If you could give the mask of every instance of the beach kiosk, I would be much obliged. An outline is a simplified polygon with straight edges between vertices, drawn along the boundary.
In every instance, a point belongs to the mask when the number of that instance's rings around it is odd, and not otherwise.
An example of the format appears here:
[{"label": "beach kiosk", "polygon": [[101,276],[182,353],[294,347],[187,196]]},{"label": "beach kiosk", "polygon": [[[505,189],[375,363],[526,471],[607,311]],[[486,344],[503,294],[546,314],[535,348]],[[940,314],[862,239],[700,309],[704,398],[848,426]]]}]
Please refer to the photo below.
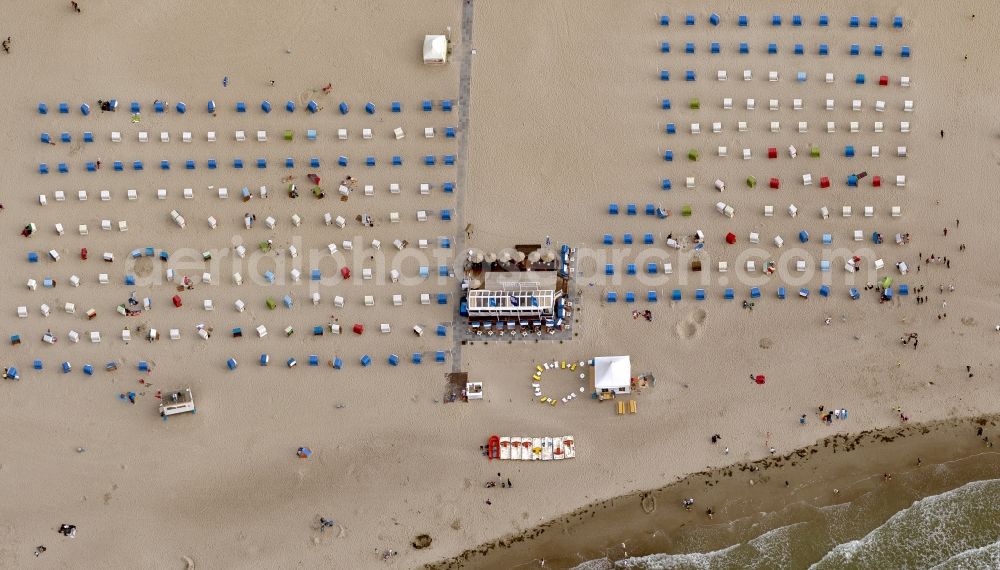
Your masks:
[{"label": "beach kiosk", "polygon": [[466,382],[465,394],[467,400],[479,400],[483,399],[483,382]]},{"label": "beach kiosk", "polygon": [[443,65],[447,63],[448,47],[448,38],[444,35],[425,35],[423,46],[423,63],[429,65]]},{"label": "beach kiosk", "polygon": [[189,387],[163,394],[160,402],[159,409],[161,417],[165,418],[169,416],[183,413],[196,411],[193,399],[193,394]]},{"label": "beach kiosk", "polygon": [[631,376],[630,356],[608,356],[606,357],[595,357],[591,368],[593,377],[594,391],[601,397],[609,397],[614,394],[630,394]]}]

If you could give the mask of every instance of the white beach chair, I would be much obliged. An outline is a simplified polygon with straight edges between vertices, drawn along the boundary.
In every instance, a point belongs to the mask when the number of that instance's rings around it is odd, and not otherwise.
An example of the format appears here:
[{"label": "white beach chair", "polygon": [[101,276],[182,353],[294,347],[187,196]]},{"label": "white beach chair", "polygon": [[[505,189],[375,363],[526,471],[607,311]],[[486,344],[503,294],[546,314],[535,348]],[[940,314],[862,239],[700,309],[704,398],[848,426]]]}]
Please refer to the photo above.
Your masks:
[{"label": "white beach chair", "polygon": [[392,331],[391,330],[390,324],[386,323],[381,323],[380,326],[380,332],[384,334],[388,334]]},{"label": "white beach chair", "polygon": [[793,110],[802,110],[803,108],[803,100],[801,99],[793,99]]},{"label": "white beach chair", "polygon": [[898,146],[897,149],[897,157],[903,158],[907,157],[907,147],[905,146]]},{"label": "white beach chair", "polygon": [[71,275],[69,279],[70,285],[74,287],[79,287],[80,283],[80,281],[79,277],[75,275]]},{"label": "white beach chair", "polygon": [[763,215],[766,217],[773,217],[774,211],[774,206],[772,205],[767,205],[763,206]]},{"label": "white beach chair", "polygon": [[17,309],[17,316],[20,318],[27,318],[28,316],[28,308],[25,306],[18,306]]},{"label": "white beach chair", "polygon": [[246,248],[244,245],[240,244],[241,245],[238,245],[234,248],[235,252],[239,258],[244,258],[246,254]]},{"label": "white beach chair", "polygon": [[118,228],[120,232],[126,232],[128,231],[128,227],[127,222],[126,220],[122,220],[118,222]]},{"label": "white beach chair", "polygon": [[169,136],[169,132],[164,131],[160,133],[160,139],[162,143],[169,143],[170,139]]},{"label": "white beach chair", "polygon": [[751,111],[755,110],[755,99],[751,98],[746,99],[746,110]]},{"label": "white beach chair", "polygon": [[64,235],[64,229],[63,224],[59,223],[56,223],[54,227],[57,234],[57,235],[61,236]]},{"label": "white beach chair", "polygon": [[885,101],[879,100],[877,100],[875,104],[875,108],[876,112],[884,112],[885,110]]},{"label": "white beach chair", "polygon": [[798,122],[798,132],[801,133],[807,133],[808,131],[808,123],[805,121],[802,121]]},{"label": "white beach chair", "polygon": [[712,131],[714,134],[718,134],[722,132],[722,123],[720,122],[713,122],[712,125]]},{"label": "white beach chair", "polygon": [[167,190],[162,188],[157,190],[157,199],[161,200],[165,200],[167,196]]},{"label": "white beach chair", "polygon": [[364,303],[364,306],[368,307],[372,307],[375,305],[374,296],[369,295],[365,295],[363,299]]},{"label": "white beach chair", "polygon": [[721,157],[727,157],[728,155],[728,150],[726,146],[719,146],[718,149],[718,156]]},{"label": "white beach chair", "polygon": [[864,238],[862,230],[854,230],[853,237],[854,241],[858,242],[859,241],[863,241]]},{"label": "white beach chair", "polygon": [[794,204],[790,204],[787,210],[789,216],[793,218],[798,216],[797,215],[797,208]]},{"label": "white beach chair", "polygon": [[856,99],[852,100],[852,110],[855,111],[861,111],[862,109],[862,101],[859,99]]},{"label": "white beach chair", "polygon": [[872,206],[864,206],[864,217],[874,217],[874,207]]},{"label": "white beach chair", "polygon": [[343,297],[341,296],[335,296],[334,299],[334,306],[338,308],[343,308],[345,302]]},{"label": "white beach chair", "polygon": [[78,200],[82,202],[83,201],[87,201],[88,197],[88,193],[84,190],[80,190],[79,192],[78,190]]},{"label": "white beach chair", "polygon": [[122,139],[121,136],[121,132],[115,131],[114,130],[111,134],[111,141],[114,143],[120,143]]},{"label": "white beach chair", "polygon": [[311,300],[314,306],[315,305],[319,305],[321,299],[320,297],[320,293],[318,292],[313,292],[311,295]]},{"label": "white beach chair", "polygon": [[373,277],[373,273],[371,268],[363,268],[362,271],[362,276],[363,280],[371,280]]},{"label": "white beach chair", "polygon": [[760,234],[757,232],[750,232],[749,235],[749,243],[754,244],[759,244],[760,242]]},{"label": "white beach chair", "polygon": [[137,200],[138,196],[137,191],[136,189],[128,189],[127,192],[127,198],[129,201],[133,201]]},{"label": "white beach chair", "polygon": [[783,240],[784,239],[779,236],[775,236],[773,240],[775,247],[779,248],[783,247]]},{"label": "white beach chair", "polygon": [[55,191],[54,194],[55,201],[60,202],[65,201],[65,192],[60,190],[59,191]]},{"label": "white beach chair", "polygon": [[772,111],[778,111],[779,109],[779,100],[777,99],[769,99],[769,110]]},{"label": "white beach chair", "polygon": [[731,98],[724,98],[723,101],[723,109],[726,110],[731,110],[733,105],[733,99]]},{"label": "white beach chair", "polygon": [[185,132],[182,132],[182,142],[185,143],[191,143],[192,141],[192,133],[187,131],[183,131]]},{"label": "white beach chair", "polygon": [[724,273],[728,272],[728,262],[723,261],[719,261],[721,262],[718,262],[718,272],[720,273]]},{"label": "white beach chair", "polygon": [[738,131],[741,132],[748,132],[749,130],[748,123],[745,121],[742,121],[738,122]]},{"label": "white beach chair", "polygon": [[111,231],[112,227],[112,225],[111,220],[106,219],[102,219],[104,220],[101,220],[101,229],[105,231]]},{"label": "white beach chair", "polygon": [[751,81],[752,79],[752,71],[749,69],[745,69],[743,72],[743,77],[744,81]]},{"label": "white beach chair", "polygon": [[421,195],[429,195],[430,193],[430,184],[428,183],[420,183],[419,187],[419,191]]},{"label": "white beach chair", "polygon": [[771,82],[777,82],[779,77],[777,71],[768,71],[768,81]]},{"label": "white beach chair", "polygon": [[263,325],[259,325],[259,326],[255,328],[259,338],[263,338],[264,337],[268,334],[267,331],[266,327]]},{"label": "white beach chair", "polygon": [[241,313],[245,311],[246,306],[244,301],[240,299],[237,299],[234,303],[234,307],[236,311]]},{"label": "white beach chair", "polygon": [[348,134],[348,129],[344,128],[341,128],[337,130],[337,136],[339,140],[347,140],[348,138],[349,132]]},{"label": "white beach chair", "polygon": [[418,222],[426,222],[427,220],[427,212],[424,210],[420,210],[416,212],[416,218]]},{"label": "white beach chair", "polygon": [[835,106],[835,102],[834,99],[826,99],[825,104],[825,109],[828,111],[833,111]]},{"label": "white beach chair", "polygon": [[222,187],[221,186],[218,190],[218,198],[221,199],[228,199],[228,188]]},{"label": "white beach chair", "polygon": [[687,176],[685,181],[686,185],[686,188],[694,188],[695,186],[695,177],[691,176]]},{"label": "white beach chair", "polygon": [[778,121],[771,121],[770,124],[770,129],[772,133],[776,133],[780,131],[780,122]]},{"label": "white beach chair", "polygon": [[846,205],[842,207],[842,217],[848,218],[847,217],[852,217],[852,207],[848,205]]},{"label": "white beach chair", "polygon": [[874,158],[879,158],[880,156],[880,147],[876,145],[875,145],[871,147],[871,157]]},{"label": "white beach chair", "polygon": [[142,131],[141,130],[138,134],[138,140],[140,143],[144,143],[148,142],[148,132]]},{"label": "white beach chair", "polygon": [[901,215],[901,207],[899,206],[892,206],[891,209],[891,216],[894,217],[900,217]]},{"label": "white beach chair", "polygon": [[39,197],[39,203],[42,207],[43,206],[47,205],[47,199],[45,194],[40,194]]},{"label": "white beach chair", "polygon": [[910,131],[910,123],[907,121],[904,121],[900,122],[900,132],[903,133],[909,133]]},{"label": "white beach chair", "polygon": [[874,132],[876,133],[880,133],[884,132],[884,125],[882,121],[876,121],[874,124]]},{"label": "white beach chair", "polygon": [[430,294],[428,293],[421,293],[420,296],[420,304],[423,305],[429,305],[430,303]]},{"label": "white beach chair", "polygon": [[398,140],[402,139],[405,137],[405,133],[401,127],[396,127],[393,132],[394,132],[395,139]]},{"label": "white beach chair", "polygon": [[402,306],[403,304],[403,296],[400,294],[396,294],[392,295],[392,300],[393,306]]},{"label": "white beach chair", "polygon": [[271,216],[268,216],[264,221],[266,227],[271,230],[275,229],[276,224],[276,220]]},{"label": "white beach chair", "polygon": [[850,132],[853,133],[858,133],[860,129],[859,128],[859,123],[855,121],[851,121],[853,122],[850,122]]},{"label": "white beach chair", "polygon": [[363,128],[362,131],[362,138],[365,140],[371,140],[373,137],[373,132],[371,128]]},{"label": "white beach chair", "polygon": [[725,70],[718,70],[717,73],[717,80],[720,81],[726,81],[727,79],[727,71]]},{"label": "white beach chair", "polygon": [[884,268],[884,260],[880,258],[875,260],[874,261],[874,267],[876,270],[880,270]]},{"label": "white beach chair", "polygon": [[812,185],[812,183],[813,183],[811,174],[807,173],[808,174],[803,174],[802,177],[803,185],[806,186]]},{"label": "white beach chair", "polygon": [[350,240],[344,240],[342,243],[342,248],[346,251],[352,251],[353,249],[353,242]]},{"label": "white beach chair", "polygon": [[290,220],[293,226],[298,227],[301,225],[301,218],[297,213],[291,215]]},{"label": "white beach chair", "polygon": [[260,142],[266,142],[267,140],[267,132],[264,130],[258,130],[257,133],[257,141]]},{"label": "white beach chair", "polygon": [[914,108],[914,104],[912,100],[905,100],[903,106],[903,111],[906,112],[912,112]]},{"label": "white beach chair", "polygon": [[836,130],[835,125],[836,127],[836,123],[833,121],[828,121],[826,124],[826,129],[828,133],[834,133]]},{"label": "white beach chair", "polygon": [[290,277],[293,283],[297,283],[301,281],[301,272],[299,269],[293,268],[290,272]]},{"label": "white beach chair", "polygon": [[207,134],[207,142],[216,142],[216,132],[214,131],[208,131]]},{"label": "white beach chair", "polygon": [[806,270],[806,262],[807,261],[799,259],[801,260],[796,260],[796,268],[797,272],[805,272]]},{"label": "white beach chair", "polygon": [[829,210],[826,206],[822,206],[820,209],[821,218],[825,220],[830,218],[829,217],[830,215]]},{"label": "white beach chair", "polygon": [[908,76],[901,76],[900,81],[900,86],[903,87],[909,87],[910,85],[910,77]]},{"label": "white beach chair", "polygon": [[829,84],[830,84],[834,83],[835,77],[834,79],[834,74],[831,72],[827,72],[825,75],[825,82]]},{"label": "white beach chair", "polygon": [[742,151],[742,155],[744,160],[750,160],[751,158],[751,149],[745,147]]},{"label": "white beach chair", "polygon": [[127,343],[131,341],[131,333],[130,329],[123,329],[122,332],[122,340]]},{"label": "white beach chair", "polygon": [[212,300],[210,299],[205,299],[203,302],[203,307],[205,311],[213,311],[214,309],[214,305]]},{"label": "white beach chair", "polygon": [[82,224],[78,226],[79,234],[82,236],[90,235],[89,234],[88,226],[86,224]]},{"label": "white beach chair", "polygon": [[245,131],[241,130],[236,130],[235,133],[235,140],[238,142],[245,142],[246,138],[246,136]]},{"label": "white beach chair", "polygon": [[899,187],[905,187],[906,185],[906,179],[905,175],[896,175],[896,186]]},{"label": "white beach chair", "polygon": [[99,331],[94,331],[90,332],[90,338],[91,342],[96,344],[101,342],[101,336]]},{"label": "white beach chair", "polygon": [[343,229],[346,225],[346,221],[343,217],[338,215],[335,219],[334,221],[336,226],[339,228]]},{"label": "white beach chair", "polygon": [[186,199],[193,199],[193,189],[191,188],[184,188],[183,191],[183,198]]},{"label": "white beach chair", "polygon": [[700,123],[691,123],[690,127],[690,131],[692,135],[695,135],[700,134]]},{"label": "white beach chair", "polygon": [[398,212],[390,212],[389,217],[390,222],[393,223],[399,223],[400,221],[400,216]]},{"label": "white beach chair", "polygon": [[243,281],[241,274],[238,272],[232,274],[232,278],[234,285],[238,286],[242,285]]},{"label": "white beach chair", "polygon": [[323,214],[324,225],[328,226],[333,224],[333,220],[331,213],[328,212]]},{"label": "white beach chair", "polygon": [[365,185],[364,188],[364,195],[367,196],[374,196],[374,186],[372,185]]},{"label": "white beach chair", "polygon": [[180,330],[178,329],[170,329],[169,332],[169,336],[170,340],[179,340],[180,338]]},{"label": "white beach chair", "polygon": [[429,139],[434,138],[435,134],[435,129],[432,127],[425,127],[424,130],[424,136]]},{"label": "white beach chair", "polygon": [[400,192],[400,187],[399,183],[390,183],[389,188],[390,193],[393,194],[399,194]]}]

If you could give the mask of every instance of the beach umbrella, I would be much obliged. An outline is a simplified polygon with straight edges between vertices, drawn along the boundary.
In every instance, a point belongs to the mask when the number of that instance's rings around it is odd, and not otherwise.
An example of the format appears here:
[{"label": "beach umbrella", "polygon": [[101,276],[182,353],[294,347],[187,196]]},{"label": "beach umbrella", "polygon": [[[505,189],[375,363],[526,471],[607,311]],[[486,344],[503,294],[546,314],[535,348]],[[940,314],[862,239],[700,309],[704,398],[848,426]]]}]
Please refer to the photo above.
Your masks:
[{"label": "beach umbrella", "polygon": [[519,251],[517,251],[514,255],[514,259],[517,263],[521,263],[525,260],[526,256],[523,252]]},{"label": "beach umbrella", "polygon": [[504,251],[500,256],[499,260],[503,263],[508,263],[511,261],[512,257],[509,251]]},{"label": "beach umbrella", "polygon": [[755,383],[759,385],[765,384],[765,380],[766,380],[764,375],[756,375],[754,378]]},{"label": "beach umbrella", "polygon": [[473,278],[470,283],[470,287],[473,289],[477,289],[481,287],[482,287],[483,284],[481,280],[477,278]]},{"label": "beach umbrella", "polygon": [[491,263],[491,264],[497,261],[497,256],[495,253],[491,252],[485,256],[485,260],[487,263]]},{"label": "beach umbrella", "polygon": [[482,263],[484,259],[482,252],[478,251],[477,251],[472,255],[471,260],[473,263]]},{"label": "beach umbrella", "polygon": [[546,262],[551,262],[555,260],[556,256],[553,250],[546,250],[545,251],[542,256],[542,260]]},{"label": "beach umbrella", "polygon": [[736,242],[736,235],[730,232],[731,233],[727,233],[726,238],[726,242],[729,244],[735,244]]},{"label": "beach umbrella", "polygon": [[530,263],[536,263],[540,260],[541,256],[540,252],[536,250],[530,253],[527,258]]}]

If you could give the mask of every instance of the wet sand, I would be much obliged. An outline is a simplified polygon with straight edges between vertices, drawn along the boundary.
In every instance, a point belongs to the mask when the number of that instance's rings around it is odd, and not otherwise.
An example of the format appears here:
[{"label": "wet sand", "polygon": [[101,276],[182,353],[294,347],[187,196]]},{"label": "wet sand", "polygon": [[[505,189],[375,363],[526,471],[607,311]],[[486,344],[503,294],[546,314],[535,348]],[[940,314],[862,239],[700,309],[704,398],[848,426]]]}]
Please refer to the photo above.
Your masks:
[{"label": "wet sand", "polygon": [[[487,569],[536,568],[569,568],[584,562],[607,557],[610,561],[656,553],[709,552],[759,535],[788,521],[776,516],[763,526],[758,515],[802,506],[821,507],[847,503],[877,489],[887,517],[913,500],[914,490],[925,496],[962,485],[966,481],[1000,477],[1000,448],[990,447],[975,433],[980,426],[991,439],[1000,438],[1000,415],[902,426],[852,434],[840,433],[790,453],[695,473],[659,489],[633,493],[589,505],[538,526],[468,550],[455,558],[425,567],[438,570],[464,568]],[[925,477],[917,488],[898,489],[901,477],[916,474],[937,474],[947,464],[948,477]],[[690,511],[683,509],[682,502],[689,497],[696,500]],[[714,515],[710,518],[706,513],[710,507]]]}]

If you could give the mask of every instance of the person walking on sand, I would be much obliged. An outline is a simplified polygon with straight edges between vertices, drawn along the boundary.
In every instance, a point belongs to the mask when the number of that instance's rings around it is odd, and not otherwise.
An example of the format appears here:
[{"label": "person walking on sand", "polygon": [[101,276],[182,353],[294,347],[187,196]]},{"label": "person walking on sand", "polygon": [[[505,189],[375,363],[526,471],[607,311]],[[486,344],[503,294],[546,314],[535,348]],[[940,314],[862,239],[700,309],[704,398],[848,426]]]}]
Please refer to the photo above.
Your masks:
[{"label": "person walking on sand", "polygon": [[74,0],[71,0],[70,4],[76,13],[81,13],[81,10],[78,3]]},{"label": "person walking on sand", "polygon": [[6,53],[10,53],[11,37],[8,36],[6,40],[5,40],[0,44],[5,52]]}]

